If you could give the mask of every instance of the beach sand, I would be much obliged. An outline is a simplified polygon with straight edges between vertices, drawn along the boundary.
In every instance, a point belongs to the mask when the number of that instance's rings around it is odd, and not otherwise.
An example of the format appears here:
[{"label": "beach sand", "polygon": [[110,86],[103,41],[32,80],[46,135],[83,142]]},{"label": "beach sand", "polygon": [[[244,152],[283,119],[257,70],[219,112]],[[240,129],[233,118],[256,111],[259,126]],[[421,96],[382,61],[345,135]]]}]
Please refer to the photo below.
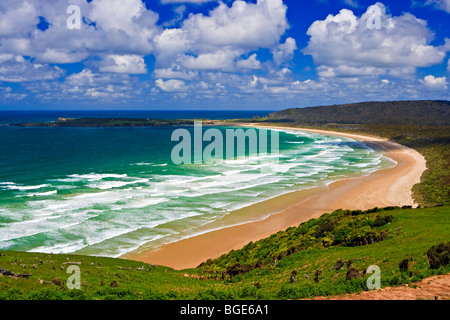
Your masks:
[{"label": "beach sand", "polygon": [[329,131],[284,127],[266,126],[272,128],[306,131],[346,137],[367,143],[370,147],[382,150],[385,156],[397,161],[397,165],[392,168],[377,171],[367,176],[362,176],[338,181],[323,187],[289,193],[230,213],[222,219],[211,224],[210,231],[175,242],[163,245],[155,249],[141,249],[123,256],[125,258],[166,266],[176,269],[184,269],[197,267],[201,262],[218,257],[234,249],[240,249],[251,241],[256,241],[292,226],[297,226],[301,223],[312,218],[318,218],[324,213],[331,212],[337,209],[369,209],[375,207],[417,205],[413,202],[411,189],[415,184],[420,182],[420,177],[426,169],[426,163],[424,157],[414,150],[398,144],[380,138]]}]

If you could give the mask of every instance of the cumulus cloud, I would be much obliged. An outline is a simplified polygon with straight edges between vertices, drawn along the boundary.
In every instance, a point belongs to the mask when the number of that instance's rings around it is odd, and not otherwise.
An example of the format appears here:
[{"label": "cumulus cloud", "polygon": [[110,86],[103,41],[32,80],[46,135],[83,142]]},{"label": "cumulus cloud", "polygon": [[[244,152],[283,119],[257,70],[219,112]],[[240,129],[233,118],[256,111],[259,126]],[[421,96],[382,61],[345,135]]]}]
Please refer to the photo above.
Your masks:
[{"label": "cumulus cloud", "polygon": [[[282,0],[259,0],[255,3],[249,3],[240,0],[236,0],[229,6],[222,2],[207,14],[192,14],[184,20],[180,28],[172,28],[163,30],[155,39],[157,62],[161,67],[172,67],[175,60],[181,67],[193,70],[217,70],[230,71],[238,67],[248,68],[249,67],[255,68],[259,65],[254,58],[246,62],[242,62],[241,56],[262,48],[273,49],[278,46],[281,37],[289,27],[286,16],[287,7],[283,4]],[[281,47],[278,57],[288,54],[293,41],[290,37],[285,48]]]},{"label": "cumulus cloud", "polygon": [[278,43],[280,36],[288,29],[288,23],[286,17],[286,13],[287,7],[283,4],[282,0],[258,0],[256,4],[239,0],[235,0],[230,8],[221,1],[218,7],[211,11],[208,16],[201,14],[192,15],[183,22],[183,29],[193,35],[199,47],[235,46],[253,48],[268,48]]},{"label": "cumulus cloud", "polygon": [[427,75],[429,76],[425,76],[423,80],[420,81],[428,88],[434,90],[446,90],[447,88],[447,77],[436,77],[432,75]]},{"label": "cumulus cloud", "polygon": [[153,75],[155,78],[162,79],[178,79],[191,80],[198,77],[198,72],[196,71],[190,71],[182,70],[178,67],[179,68],[160,68],[156,69],[153,71]]},{"label": "cumulus cloud", "polygon": [[155,82],[156,86],[162,90],[166,92],[170,92],[185,91],[187,88],[185,82],[181,80],[176,79],[172,79],[165,81],[161,79],[157,79]]},{"label": "cumulus cloud", "polygon": [[386,12],[386,7],[380,3],[376,3],[380,13],[380,29],[368,28],[368,20],[372,18],[374,6],[371,6],[359,19],[351,10],[343,9],[336,15],[330,15],[324,20],[315,21],[306,32],[311,37],[308,45],[302,52],[312,55],[315,63],[323,67],[319,72],[328,75],[365,75],[372,70],[376,74],[389,74],[394,75],[414,72],[415,68],[434,65],[442,62],[446,54],[444,48],[430,45],[434,35],[427,27],[426,21],[419,19],[408,13],[394,17]]},{"label": "cumulus cloud", "polygon": [[[133,103],[155,101],[193,103],[207,99],[214,107],[221,103],[247,102],[251,104],[277,101],[277,107],[288,101],[296,103],[329,99],[333,103],[384,98],[389,99],[422,97],[423,91],[433,98],[448,98],[446,77],[428,76],[418,81],[416,74],[418,68],[442,63],[450,46],[450,39],[442,46],[432,46],[433,36],[426,22],[408,13],[393,17],[382,4],[377,4],[381,13],[381,29],[368,28],[367,22],[371,16],[371,7],[361,17],[345,9],[320,21],[314,22],[308,30],[310,40],[303,52],[312,55],[318,78],[310,79],[288,69],[293,67],[292,60],[299,44],[292,34],[288,34],[287,4],[281,0],[226,0],[159,0],[163,4],[172,4],[173,18],[164,16],[162,20],[140,0],[123,1],[119,0],[72,0],[71,4],[80,6],[83,17],[80,30],[69,30],[66,26],[68,2],[48,0],[23,0],[0,2],[0,82],[23,82],[26,94],[0,88],[3,97],[28,99],[27,94],[42,100],[83,99],[87,101],[124,101],[132,98]],[[67,74],[53,64],[69,64],[79,62],[85,68],[76,74],[67,66]],[[357,7],[359,2],[353,0],[340,0],[339,4]],[[40,29],[35,26],[45,18],[49,28]],[[151,54],[155,57],[154,67],[145,64]],[[191,6],[207,2],[218,2],[210,6]],[[149,77],[135,77],[147,73]],[[194,7],[196,13],[188,13]]]},{"label": "cumulus cloud", "polygon": [[286,61],[292,58],[297,47],[295,39],[288,37],[285,41],[284,43],[280,44],[276,47],[274,48],[272,52],[274,60],[277,64],[281,64]]},{"label": "cumulus cloud", "polygon": [[31,61],[21,56],[17,56],[9,54],[0,54],[0,81],[11,82],[22,82],[53,79],[61,77],[64,73],[64,71],[58,67],[53,67],[36,63],[31,63]]},{"label": "cumulus cloud", "polygon": [[107,55],[101,63],[99,70],[103,72],[123,73],[130,74],[142,74],[147,73],[147,69],[146,65],[142,56],[132,55]]},{"label": "cumulus cloud", "polygon": [[77,87],[94,86],[94,75],[91,70],[87,69],[83,69],[80,73],[76,73],[71,75],[66,78],[66,83],[71,86]]},{"label": "cumulus cloud", "polygon": [[211,53],[202,53],[197,56],[185,55],[179,58],[180,64],[185,68],[195,70],[219,70],[232,71],[233,69],[235,59],[240,53],[235,51],[229,50],[219,50]]},{"label": "cumulus cloud", "polygon": [[259,60],[258,61],[257,56],[256,54],[252,54],[251,56],[246,59],[241,60],[236,63],[237,67],[240,69],[259,69],[261,68],[261,64]]},{"label": "cumulus cloud", "polygon": [[[98,0],[90,2],[74,0],[73,4],[78,5],[83,16],[80,30],[71,30],[67,28],[67,20],[69,16],[66,12],[68,4],[63,1],[39,0],[28,0],[26,1],[3,1],[0,5],[0,35],[1,41],[0,52],[32,57],[42,63],[68,63],[79,62],[89,56],[100,56],[113,53],[120,54],[150,54],[153,49],[153,38],[162,30],[157,25],[158,15],[152,11],[147,9],[141,0],[131,0],[127,1],[115,0]],[[36,29],[41,16],[48,22],[48,28],[44,30]]]},{"label": "cumulus cloud", "polygon": [[[142,93],[143,89],[138,83],[127,74],[115,73],[97,73],[85,67],[81,72],[72,74],[66,77],[63,82],[52,82],[49,86],[51,89],[46,92],[46,97],[49,93],[54,98],[74,100],[96,100],[101,99],[104,101],[112,101],[117,102],[132,98],[136,100],[138,96]],[[35,84],[30,86],[31,91],[39,89]],[[44,94],[38,93],[37,97],[45,98]]]},{"label": "cumulus cloud", "polygon": [[22,36],[26,36],[28,30],[33,30],[39,22],[37,10],[33,4],[29,2],[13,1],[2,1],[0,4],[0,36],[3,37],[15,36],[13,37]]}]

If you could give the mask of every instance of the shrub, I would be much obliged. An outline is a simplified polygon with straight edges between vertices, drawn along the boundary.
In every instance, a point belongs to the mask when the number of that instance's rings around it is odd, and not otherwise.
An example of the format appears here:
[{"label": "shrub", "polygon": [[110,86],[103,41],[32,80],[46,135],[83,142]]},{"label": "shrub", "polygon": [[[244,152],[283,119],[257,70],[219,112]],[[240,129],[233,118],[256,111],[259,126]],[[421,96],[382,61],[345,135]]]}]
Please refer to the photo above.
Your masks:
[{"label": "shrub", "polygon": [[145,300],[166,300],[169,298],[164,293],[152,290],[147,290],[149,291],[145,292],[142,298]]},{"label": "shrub", "polygon": [[241,289],[240,296],[243,299],[258,299],[259,297],[259,291],[257,287],[255,286],[246,285]]},{"label": "shrub", "polygon": [[43,290],[28,293],[28,297],[26,297],[30,300],[62,300],[63,298],[61,293],[51,289],[41,289]]},{"label": "shrub", "polygon": [[360,273],[356,268],[352,267],[350,267],[347,272],[346,275],[346,280],[350,280],[359,278],[361,274]]},{"label": "shrub", "polygon": [[56,277],[52,279],[51,282],[55,285],[61,287],[62,287],[62,282],[60,278],[58,277]]},{"label": "shrub", "polygon": [[226,271],[227,274],[232,278],[235,276],[248,272],[252,270],[252,267],[243,265],[241,264],[235,264],[230,266],[229,266]]},{"label": "shrub", "polygon": [[377,227],[382,226],[388,223],[393,221],[393,216],[391,215],[387,216],[378,216],[375,220],[373,224],[373,227]]},{"label": "shrub", "polygon": [[12,288],[5,292],[0,292],[0,300],[20,300],[24,298],[24,294],[20,290],[16,288]]},{"label": "shrub", "polygon": [[407,272],[409,268],[409,259],[403,259],[399,264],[400,273],[401,272]]},{"label": "shrub", "polygon": [[68,299],[73,300],[89,300],[90,298],[90,296],[82,290],[71,290],[66,294],[68,298]]},{"label": "shrub", "polygon": [[433,246],[428,250],[427,255],[429,262],[430,268],[433,269],[437,269],[441,267],[449,264],[450,256],[450,241],[446,244],[443,242],[439,244],[434,246]]},{"label": "shrub", "polygon": [[195,299],[200,300],[234,300],[235,298],[231,292],[223,290],[208,289],[208,290],[201,292],[200,292],[196,295]]}]

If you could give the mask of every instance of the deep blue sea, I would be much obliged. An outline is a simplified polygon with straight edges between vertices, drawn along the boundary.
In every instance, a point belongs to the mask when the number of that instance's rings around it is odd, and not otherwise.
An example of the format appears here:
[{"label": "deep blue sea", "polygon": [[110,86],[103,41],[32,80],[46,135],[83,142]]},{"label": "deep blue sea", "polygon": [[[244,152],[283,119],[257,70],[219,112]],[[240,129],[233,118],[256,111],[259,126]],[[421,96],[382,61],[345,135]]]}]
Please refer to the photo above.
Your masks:
[{"label": "deep blue sea", "polygon": [[[170,140],[175,127],[124,128],[57,128],[8,126],[13,123],[54,121],[58,118],[103,117],[170,119],[219,119],[248,118],[268,115],[266,111],[3,111],[0,114],[0,249],[60,253],[77,253],[116,257],[137,249],[144,244],[169,242],[198,231],[201,227],[221,218],[234,210],[289,192],[327,184],[352,175],[366,174],[393,165],[392,161],[362,143],[351,139],[289,130],[278,130],[280,151],[278,164],[275,169],[271,155],[250,161],[259,154],[248,154],[243,158],[229,159],[219,164],[192,164],[174,165],[170,153],[177,143]],[[216,128],[225,133],[225,126]],[[184,127],[191,132],[193,127]]]}]

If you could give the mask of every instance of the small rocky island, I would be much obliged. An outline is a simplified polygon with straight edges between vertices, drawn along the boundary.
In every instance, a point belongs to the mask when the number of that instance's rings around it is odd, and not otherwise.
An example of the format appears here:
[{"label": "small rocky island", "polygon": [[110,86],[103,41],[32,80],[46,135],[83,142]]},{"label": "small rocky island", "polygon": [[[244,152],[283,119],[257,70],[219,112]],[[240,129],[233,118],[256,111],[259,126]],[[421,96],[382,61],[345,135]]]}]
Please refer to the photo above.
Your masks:
[{"label": "small rocky island", "polygon": [[58,120],[52,122],[34,123],[24,123],[12,124],[12,126],[18,126],[27,127],[31,126],[48,127],[142,127],[165,126],[194,125],[194,120],[187,120],[173,119],[169,120],[153,119],[131,118],[58,118]]}]

